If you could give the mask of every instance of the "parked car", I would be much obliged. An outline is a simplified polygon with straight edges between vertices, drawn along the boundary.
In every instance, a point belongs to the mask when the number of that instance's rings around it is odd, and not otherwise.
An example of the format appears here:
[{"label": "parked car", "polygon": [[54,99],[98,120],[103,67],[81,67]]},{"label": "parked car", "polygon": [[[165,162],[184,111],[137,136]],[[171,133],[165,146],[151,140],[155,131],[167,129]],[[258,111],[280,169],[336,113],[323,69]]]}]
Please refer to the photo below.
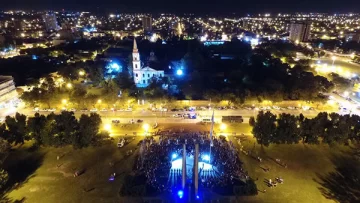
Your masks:
[{"label": "parked car", "polygon": [[177,117],[175,118],[179,117],[183,117],[183,115],[181,114],[173,114],[173,117]]},{"label": "parked car", "polygon": [[273,106],[272,108],[276,110],[280,110],[280,107],[278,106]]},{"label": "parked car", "polygon": [[95,108],[91,109],[90,108],[90,112],[95,112],[99,111]]},{"label": "parked car", "polygon": [[72,108],[68,110],[71,112],[76,112],[76,109]]},{"label": "parked car", "polygon": [[54,108],[50,108],[52,109],[47,109],[47,111],[51,112],[55,112],[57,110]]},{"label": "parked car", "polygon": [[109,111],[105,108],[104,108],[99,111],[103,112],[105,112]]},{"label": "parked car", "polygon": [[85,108],[86,109],[82,109],[79,111],[83,112],[87,112],[89,110]]}]

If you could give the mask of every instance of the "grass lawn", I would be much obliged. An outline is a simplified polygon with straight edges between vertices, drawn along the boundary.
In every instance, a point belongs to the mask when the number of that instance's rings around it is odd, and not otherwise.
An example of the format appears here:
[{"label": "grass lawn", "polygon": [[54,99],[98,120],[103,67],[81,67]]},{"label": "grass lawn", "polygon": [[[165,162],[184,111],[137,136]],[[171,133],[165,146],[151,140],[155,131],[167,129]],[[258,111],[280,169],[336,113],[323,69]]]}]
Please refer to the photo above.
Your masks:
[{"label": "grass lawn", "polygon": [[[25,168],[34,168],[27,173],[27,177],[23,178],[24,182],[15,189],[8,193],[7,198],[11,200],[20,200],[25,198],[25,202],[34,203],[47,202],[51,203],[78,202],[119,202],[119,190],[125,173],[130,173],[134,164],[136,152],[129,157],[125,157],[126,150],[134,150],[140,138],[139,136],[129,144],[122,148],[117,148],[115,143],[107,144],[100,147],[92,147],[85,149],[75,150],[71,147],[57,148],[44,148],[37,151],[36,153],[28,152],[26,147],[17,150],[11,154],[5,168],[18,168],[15,172],[17,177],[22,173],[22,169],[16,166],[20,164]],[[86,170],[83,174],[75,178],[73,176],[74,172],[82,169]],[[117,178],[112,182],[108,181],[110,174],[116,172]],[[35,166],[29,166],[34,164],[23,161],[27,159],[37,160]],[[110,162],[114,163],[113,167],[110,166]],[[57,156],[61,157],[57,161]],[[86,190],[92,190],[87,193]],[[20,180],[15,182],[22,182]]]},{"label": "grass lawn", "polygon": [[[257,186],[260,191],[266,189],[265,193],[259,192],[258,196],[242,198],[242,202],[248,202],[305,203],[313,203],[311,202],[322,203],[335,202],[324,197],[320,190],[321,186],[319,183],[319,175],[326,176],[329,172],[334,171],[334,158],[350,152],[350,147],[342,146],[314,145],[312,146],[300,144],[294,145],[270,145],[270,147],[262,147],[257,144],[254,147],[254,139],[249,136],[244,136],[242,140],[243,149],[252,151],[252,155],[247,155],[241,152],[239,155],[244,164],[245,169],[254,180],[258,179],[256,182]],[[284,179],[284,183],[272,188],[268,187],[263,180],[274,179],[279,176]],[[279,164],[274,160],[279,158],[282,162],[287,164],[287,169]],[[266,168],[270,168],[270,172],[265,172],[261,167]],[[262,158],[261,164],[256,158],[253,158],[258,156]],[[229,138],[238,146],[237,141],[233,138]]]},{"label": "grass lawn", "polygon": [[[137,152],[128,157],[124,154],[129,150],[135,150],[137,144],[143,137],[139,136],[123,148],[116,148],[116,137],[114,142],[98,147],[91,147],[84,149],[76,150],[71,147],[57,148],[42,148],[36,151],[30,151],[26,145],[12,151],[3,167],[11,172],[11,177],[18,177],[10,179],[10,183],[20,183],[17,187],[6,194],[6,198],[10,200],[24,200],[29,203],[70,203],[74,202],[99,203],[117,202],[132,203],[133,199],[126,199],[119,197],[119,190],[122,185],[125,174],[131,173]],[[333,158],[338,155],[349,151],[349,147],[320,145],[309,146],[300,144],[296,145],[273,145],[263,148],[259,145],[254,145],[255,141],[250,134],[250,126],[243,124],[229,124],[226,129],[230,132],[237,131],[246,135],[240,136],[245,150],[250,150],[255,157],[259,156],[264,160],[260,163],[257,159],[240,152],[239,156],[243,162],[243,166],[252,178],[257,179],[256,183],[259,190],[267,189],[266,193],[259,192],[259,195],[252,197],[242,197],[240,202],[308,203],[321,203],[334,202],[325,198],[319,189],[320,184],[314,180],[319,180],[318,174],[325,175],[334,170]],[[210,125],[190,124],[169,124],[160,127],[164,130],[177,128],[189,131],[206,131],[210,130]],[[269,178],[273,179],[280,176],[284,179],[284,184],[280,184],[275,188],[268,188],[263,181]],[[74,171],[85,169],[85,173],[77,177],[73,177]],[[287,164],[287,169],[281,166],[272,159],[279,159]],[[117,176],[116,180],[112,182],[108,181],[110,174],[115,172]],[[240,147],[234,137],[228,136],[235,146]],[[270,168],[270,172],[265,172],[260,167]],[[110,162],[114,163],[114,166],[110,166]],[[215,130],[220,126],[215,126]],[[56,160],[58,155],[60,159]]]}]

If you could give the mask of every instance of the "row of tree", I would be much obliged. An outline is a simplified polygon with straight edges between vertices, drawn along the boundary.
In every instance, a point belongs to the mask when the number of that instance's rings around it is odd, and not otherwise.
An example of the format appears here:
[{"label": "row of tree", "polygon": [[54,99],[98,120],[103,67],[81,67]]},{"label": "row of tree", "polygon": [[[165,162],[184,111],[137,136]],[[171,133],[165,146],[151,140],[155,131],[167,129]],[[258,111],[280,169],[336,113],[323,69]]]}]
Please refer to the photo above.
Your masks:
[{"label": "row of tree", "polygon": [[98,114],[93,113],[89,115],[84,114],[78,119],[75,117],[73,112],[64,111],[60,114],[50,114],[47,116],[36,113],[34,117],[26,117],[25,115],[17,113],[14,117],[6,116],[4,124],[0,125],[0,137],[7,141],[10,144],[23,144],[27,140],[34,140],[36,145],[53,146],[58,147],[68,145],[72,145],[76,148],[80,148],[87,147],[91,145],[95,145],[108,136],[107,132],[100,132],[101,118]]},{"label": "row of tree", "polygon": [[250,117],[249,124],[253,127],[252,132],[258,143],[265,146],[269,146],[271,144],[295,144],[300,142],[308,144],[314,144],[325,143],[330,145],[336,143],[343,144],[347,144],[350,142],[360,142],[360,116],[356,115],[341,115],[334,113],[329,114],[325,112],[321,112],[315,118],[306,118],[301,114],[298,116],[284,113],[277,116],[268,111],[268,112],[260,111],[256,118]]}]

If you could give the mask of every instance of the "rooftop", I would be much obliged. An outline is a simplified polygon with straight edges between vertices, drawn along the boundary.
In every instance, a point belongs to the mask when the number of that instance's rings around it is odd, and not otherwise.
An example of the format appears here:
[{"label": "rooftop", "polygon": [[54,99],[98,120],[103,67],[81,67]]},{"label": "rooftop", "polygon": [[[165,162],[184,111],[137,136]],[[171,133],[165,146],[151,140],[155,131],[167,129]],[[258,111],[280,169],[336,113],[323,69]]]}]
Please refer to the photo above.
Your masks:
[{"label": "rooftop", "polygon": [[0,84],[3,83],[7,82],[14,79],[13,78],[12,76],[4,76],[0,75]]}]

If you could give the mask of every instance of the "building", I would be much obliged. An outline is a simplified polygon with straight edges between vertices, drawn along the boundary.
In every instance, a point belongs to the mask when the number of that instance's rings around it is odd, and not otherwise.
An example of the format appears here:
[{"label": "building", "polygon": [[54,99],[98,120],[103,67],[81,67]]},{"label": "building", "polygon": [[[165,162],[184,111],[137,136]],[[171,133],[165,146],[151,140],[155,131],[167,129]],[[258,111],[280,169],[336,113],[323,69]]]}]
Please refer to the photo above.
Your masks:
[{"label": "building", "polygon": [[152,17],[150,16],[145,16],[142,18],[142,22],[144,33],[152,32]]},{"label": "building", "polygon": [[18,95],[16,90],[14,81],[12,76],[0,76],[0,108],[8,107],[8,105],[16,100]]},{"label": "building", "polygon": [[292,22],[290,26],[290,32],[289,39],[294,42],[305,42],[309,40],[311,26],[311,22]]},{"label": "building", "polygon": [[142,68],[141,65],[140,55],[137,46],[136,40],[134,39],[132,58],[133,56],[133,62],[132,60],[133,66],[133,74],[134,82],[137,87],[146,87],[150,84],[153,79],[156,79],[164,77],[164,72],[163,70],[159,71],[151,68],[147,66]]},{"label": "building", "polygon": [[59,30],[60,28],[60,26],[58,24],[56,15],[52,13],[47,13],[42,16],[44,21],[46,30],[48,31],[52,30],[56,31],[54,30]]}]

